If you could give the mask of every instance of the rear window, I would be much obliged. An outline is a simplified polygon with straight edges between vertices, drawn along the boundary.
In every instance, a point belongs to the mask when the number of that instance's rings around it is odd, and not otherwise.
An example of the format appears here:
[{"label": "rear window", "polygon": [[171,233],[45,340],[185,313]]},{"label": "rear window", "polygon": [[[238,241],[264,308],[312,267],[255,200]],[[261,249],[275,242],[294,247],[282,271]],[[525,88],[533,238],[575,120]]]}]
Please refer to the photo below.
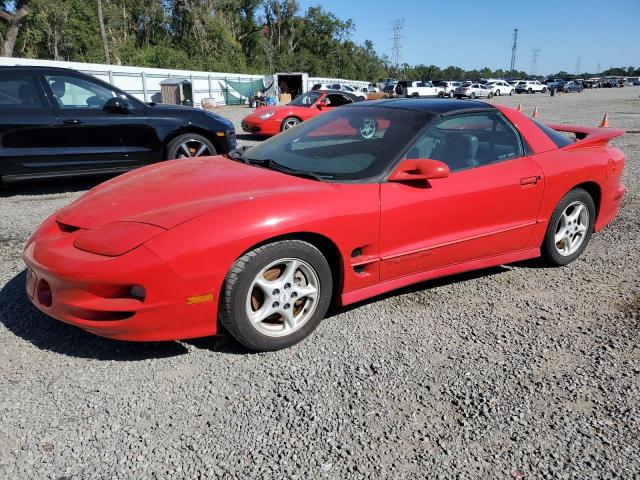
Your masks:
[{"label": "rear window", "polygon": [[40,96],[33,77],[29,75],[19,74],[3,74],[0,78],[0,105],[9,106],[16,108],[42,108],[42,104]]},{"label": "rear window", "polygon": [[558,148],[561,148],[570,144],[574,142],[570,138],[562,133],[556,131],[532,118],[531,120],[553,141]]}]

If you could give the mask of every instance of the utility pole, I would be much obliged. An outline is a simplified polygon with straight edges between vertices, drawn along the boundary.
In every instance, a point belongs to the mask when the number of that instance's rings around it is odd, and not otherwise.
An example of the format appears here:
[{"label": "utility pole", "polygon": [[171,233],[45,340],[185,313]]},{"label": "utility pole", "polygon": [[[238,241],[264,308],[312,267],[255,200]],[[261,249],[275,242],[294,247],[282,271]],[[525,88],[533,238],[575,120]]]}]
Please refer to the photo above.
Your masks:
[{"label": "utility pole", "polygon": [[400,68],[402,56],[402,43],[401,45],[402,37],[402,33],[404,26],[404,19],[398,19],[393,21],[392,22],[392,28],[393,36],[392,40],[393,44],[392,49],[392,60],[394,64],[396,72],[400,72]]},{"label": "utility pole", "polygon": [[542,50],[538,49],[533,49],[532,51],[531,66],[531,70],[530,72],[531,76],[535,76],[537,72],[537,65],[540,51]]},{"label": "utility pole", "polygon": [[582,57],[576,57],[576,64],[575,71],[575,75],[579,75],[580,71],[580,66]]},{"label": "utility pole", "polygon": [[509,73],[510,71],[510,76],[512,79],[515,66],[515,57],[516,59],[517,44],[518,30],[516,27],[513,32],[513,39],[512,52],[510,66]]}]

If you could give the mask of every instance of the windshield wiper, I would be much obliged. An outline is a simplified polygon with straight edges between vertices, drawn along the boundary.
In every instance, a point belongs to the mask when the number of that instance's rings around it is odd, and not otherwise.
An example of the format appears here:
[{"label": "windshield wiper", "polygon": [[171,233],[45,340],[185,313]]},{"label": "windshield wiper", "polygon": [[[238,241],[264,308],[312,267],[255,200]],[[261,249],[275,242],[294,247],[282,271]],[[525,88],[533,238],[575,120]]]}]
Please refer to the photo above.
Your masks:
[{"label": "windshield wiper", "polygon": [[283,173],[298,177],[311,179],[319,181],[323,181],[334,178],[331,175],[321,175],[313,172],[293,169],[282,164],[278,163],[271,159],[246,159],[246,163],[263,167]]}]

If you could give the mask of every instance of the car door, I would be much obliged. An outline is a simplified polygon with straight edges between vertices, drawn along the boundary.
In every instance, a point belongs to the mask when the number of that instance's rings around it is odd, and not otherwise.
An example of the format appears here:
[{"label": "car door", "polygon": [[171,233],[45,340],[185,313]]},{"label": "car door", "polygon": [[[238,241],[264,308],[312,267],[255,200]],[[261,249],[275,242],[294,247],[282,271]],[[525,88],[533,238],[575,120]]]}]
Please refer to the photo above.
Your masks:
[{"label": "car door", "polygon": [[61,130],[62,122],[55,115],[51,105],[45,96],[37,76],[23,70],[1,70],[0,75],[0,173],[5,180],[19,179],[29,176],[36,176],[51,170],[54,163],[64,159],[67,152]]},{"label": "car door", "polygon": [[520,137],[514,127],[498,112],[478,112],[443,118],[422,134],[406,154],[406,158],[429,158],[446,162],[451,172],[447,178],[432,180],[424,184],[388,182],[381,185],[381,220],[380,235],[381,281],[479,259],[499,255],[524,249],[536,223],[543,192],[542,171],[536,163],[525,155]]},{"label": "car door", "polygon": [[123,171],[151,161],[150,155],[157,142],[153,128],[149,125],[144,108],[125,99],[131,107],[128,113],[107,111],[105,105],[109,99],[124,96],[119,92],[112,89],[107,85],[83,75],[76,75],[72,73],[52,71],[43,75],[44,84],[58,117],[62,120],[64,136],[68,151],[66,161],[59,164],[59,168],[67,172],[90,171]]}]

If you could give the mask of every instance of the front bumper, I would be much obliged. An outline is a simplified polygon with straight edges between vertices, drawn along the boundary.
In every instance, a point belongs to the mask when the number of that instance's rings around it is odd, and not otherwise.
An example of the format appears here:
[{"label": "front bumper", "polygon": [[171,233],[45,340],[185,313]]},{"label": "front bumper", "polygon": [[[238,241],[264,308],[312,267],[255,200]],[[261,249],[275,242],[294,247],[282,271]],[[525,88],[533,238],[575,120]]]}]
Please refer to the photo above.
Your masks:
[{"label": "front bumper", "polygon": [[23,258],[28,268],[27,281],[27,294],[34,305],[47,315],[100,336],[116,339],[139,341],[172,340],[214,335],[216,331],[217,293],[212,290],[216,284],[212,276],[184,279],[179,276],[150,250],[143,245],[119,257],[108,257],[81,251],[73,246],[73,241],[79,232],[63,232],[51,217],[29,242],[23,253]]},{"label": "front bumper", "polygon": [[268,136],[277,134],[280,130],[280,123],[271,119],[263,120],[256,117],[249,116],[242,120],[241,125],[243,130],[248,133],[255,135],[261,135]]}]

